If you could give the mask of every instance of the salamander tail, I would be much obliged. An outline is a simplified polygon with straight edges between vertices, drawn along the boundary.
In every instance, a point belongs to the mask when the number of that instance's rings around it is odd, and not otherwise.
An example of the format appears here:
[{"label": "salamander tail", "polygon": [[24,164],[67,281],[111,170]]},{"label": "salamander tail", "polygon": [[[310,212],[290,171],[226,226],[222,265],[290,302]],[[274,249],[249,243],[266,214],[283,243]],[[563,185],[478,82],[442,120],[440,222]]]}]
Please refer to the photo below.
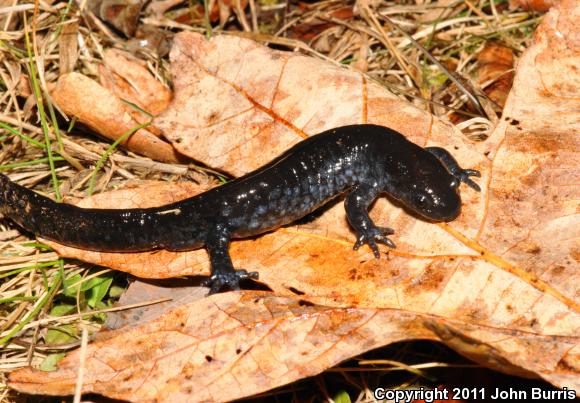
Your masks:
[{"label": "salamander tail", "polygon": [[144,251],[164,247],[165,232],[167,226],[175,225],[167,215],[158,215],[156,209],[87,209],[64,203],[59,203],[15,183],[11,181],[7,176],[0,174],[0,214],[10,219],[26,230],[38,236],[67,245],[89,250],[109,252],[121,252]]}]

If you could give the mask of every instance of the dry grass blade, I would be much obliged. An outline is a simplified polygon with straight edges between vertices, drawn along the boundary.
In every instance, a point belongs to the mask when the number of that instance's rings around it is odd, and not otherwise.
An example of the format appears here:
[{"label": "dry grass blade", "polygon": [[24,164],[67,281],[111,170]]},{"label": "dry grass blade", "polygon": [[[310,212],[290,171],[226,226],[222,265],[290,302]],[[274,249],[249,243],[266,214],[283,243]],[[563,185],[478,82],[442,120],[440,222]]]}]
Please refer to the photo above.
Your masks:
[{"label": "dry grass blade", "polygon": [[404,31],[395,24],[386,16],[382,18],[384,18],[392,27],[396,29],[400,32],[429,59],[429,60],[443,71],[449,78],[452,81],[457,85],[470,100],[478,110],[481,115],[487,115],[483,107],[479,101],[477,96],[471,93],[467,87],[459,80],[430,53],[411,36]]}]

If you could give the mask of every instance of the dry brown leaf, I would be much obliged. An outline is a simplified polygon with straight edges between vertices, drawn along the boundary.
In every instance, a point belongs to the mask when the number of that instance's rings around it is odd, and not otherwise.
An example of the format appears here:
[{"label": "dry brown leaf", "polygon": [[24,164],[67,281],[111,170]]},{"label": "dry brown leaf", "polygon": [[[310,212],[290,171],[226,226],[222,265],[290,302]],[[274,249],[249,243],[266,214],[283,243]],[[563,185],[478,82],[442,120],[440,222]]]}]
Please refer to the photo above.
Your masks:
[{"label": "dry brown leaf", "polygon": [[[96,132],[112,140],[116,140],[120,136],[139,125],[130,115],[125,104],[110,91],[91,79],[79,73],[70,73],[61,76],[51,94],[53,100],[61,110],[70,115],[76,116],[79,120]],[[139,154],[164,162],[181,162],[185,159],[169,144],[145,129],[140,129],[131,136],[128,140],[123,143],[127,148]]]},{"label": "dry brown leaf", "polygon": [[126,49],[132,53],[139,51],[143,51],[144,48],[148,49],[148,52],[152,52],[161,58],[162,58],[168,55],[170,50],[173,34],[171,32],[149,24],[140,24],[134,37],[126,42]]},{"label": "dry brown leaf", "polygon": [[87,2],[88,6],[95,15],[104,21],[110,24],[118,30],[122,32],[128,37],[132,37],[137,28],[139,21],[139,15],[144,3],[144,0],[92,0]]},{"label": "dry brown leaf", "polygon": [[342,125],[356,123],[374,123],[390,127],[401,132],[414,141],[422,145],[429,141],[447,144],[452,140],[471,165],[478,165],[483,158],[476,153],[467,149],[458,130],[408,103],[399,99],[377,84],[367,80],[364,74],[342,68],[296,53],[274,51],[248,39],[229,36],[217,36],[208,41],[200,34],[183,32],[176,35],[171,55],[174,90],[174,98],[169,108],[153,121],[181,153],[238,176],[264,164],[292,145],[311,135]]},{"label": "dry brown leaf", "polygon": [[[525,346],[539,343],[547,349],[546,353],[559,355],[575,346],[576,337],[559,337],[556,343],[538,334],[501,328],[491,328],[456,319],[445,319],[445,327],[441,326],[442,318],[435,314],[406,312],[397,309],[337,308],[313,305],[296,298],[284,298],[261,292],[241,292],[217,295],[182,306],[160,318],[122,333],[116,332],[101,334],[99,340],[88,346],[85,359],[83,390],[88,393],[97,393],[117,399],[136,401],[230,401],[316,374],[353,356],[388,343],[410,339],[444,339],[447,343],[462,346],[475,358],[506,355],[511,359],[495,362],[504,368],[520,362],[533,362],[538,358]],[[80,357],[77,350],[61,361],[57,372],[43,372],[27,368],[11,374],[11,386],[23,391],[53,395],[67,395],[74,390]]]},{"label": "dry brown leaf", "polygon": [[[151,114],[156,115],[165,110],[171,101],[172,93],[168,88],[157,80],[140,61],[137,60],[128,53],[114,49],[108,49],[104,54],[104,64],[100,66],[99,73],[99,78],[101,85],[113,92],[117,97],[133,103]],[[141,122],[147,120],[134,109],[128,109],[132,116],[138,116],[137,120]]]},{"label": "dry brown leaf", "polygon": [[[120,331],[125,331],[130,327],[135,327],[155,319],[178,307],[198,300],[207,296],[207,288],[199,285],[193,285],[190,278],[171,278],[173,279],[151,281],[138,279],[133,280],[128,288],[121,296],[117,304],[118,306],[139,305],[149,301],[165,301],[161,302],[142,306],[128,310],[124,310],[107,313],[106,323],[103,330],[111,330],[120,329]],[[101,332],[96,337],[100,337]]]},{"label": "dry brown leaf", "polygon": [[[483,170],[481,196],[462,188],[466,208],[459,220],[438,226],[415,220],[381,199],[370,213],[378,223],[394,226],[399,248],[377,261],[368,250],[351,251],[354,238],[345,222],[342,205],[337,205],[309,224],[282,229],[253,240],[234,242],[231,253],[236,266],[259,271],[261,278],[278,296],[252,292],[226,293],[195,301],[153,321],[128,331],[106,334],[90,346],[86,358],[84,391],[131,400],[229,400],[251,395],[321,371],[351,356],[394,341],[421,338],[440,340],[461,353],[489,367],[525,376],[539,376],[557,386],[580,390],[580,283],[577,270],[580,257],[579,175],[580,73],[576,67],[580,58],[580,5],[568,0],[547,15],[537,33],[537,43],[523,55],[501,122],[487,141],[471,145],[451,142],[452,132],[430,135],[458,155],[461,164]],[[208,273],[205,251],[172,254],[162,251],[143,254],[95,254],[58,247],[59,252],[99,263],[107,259],[115,267],[144,276]],[[73,391],[79,357],[77,352],[65,359],[54,374],[28,369],[10,374],[11,386],[30,393],[69,394]],[[132,203],[140,205],[153,194],[160,196],[153,203],[163,202],[158,188],[134,193]],[[126,193],[120,200],[105,200],[114,196],[102,195],[104,206],[130,199]],[[178,197],[198,191],[188,184]],[[171,185],[170,196],[183,185]],[[489,156],[471,160],[471,153]],[[410,125],[407,114],[399,126]]]},{"label": "dry brown leaf", "polygon": [[525,10],[529,10],[539,12],[547,12],[550,8],[554,6],[560,2],[560,0],[509,0],[510,8],[515,8],[520,7]]},{"label": "dry brown leaf", "polygon": [[61,75],[72,72],[79,56],[78,49],[78,32],[79,26],[78,22],[72,22],[64,25],[63,24],[61,33],[58,38],[59,42],[59,72]]},{"label": "dry brown leaf", "polygon": [[[287,32],[288,37],[299,39],[305,41],[311,41],[327,29],[337,26],[337,24],[332,22],[326,22],[331,18],[342,20],[349,20],[354,17],[353,6],[349,5],[323,14],[326,20],[316,19],[318,18],[309,19],[305,22],[290,27]],[[309,5],[303,3],[299,3],[299,7],[304,8],[308,8]]]},{"label": "dry brown leaf", "polygon": [[[170,10],[181,4],[183,6],[183,0],[163,0],[149,3],[146,8],[145,14],[154,19],[159,19],[170,18],[175,21],[182,24],[191,25],[199,24],[204,22],[205,14],[204,3],[190,3],[180,9]],[[248,0],[208,0],[209,12],[208,18],[212,22],[216,22],[220,21],[221,24],[225,23],[227,19],[232,13],[232,9],[236,7],[236,2],[240,2],[240,7],[243,11],[248,5]]]},{"label": "dry brown leaf", "polygon": [[503,109],[513,82],[514,72],[514,58],[512,49],[495,42],[486,42],[484,47],[477,57],[478,65],[477,76],[477,82],[483,89],[490,99]]}]

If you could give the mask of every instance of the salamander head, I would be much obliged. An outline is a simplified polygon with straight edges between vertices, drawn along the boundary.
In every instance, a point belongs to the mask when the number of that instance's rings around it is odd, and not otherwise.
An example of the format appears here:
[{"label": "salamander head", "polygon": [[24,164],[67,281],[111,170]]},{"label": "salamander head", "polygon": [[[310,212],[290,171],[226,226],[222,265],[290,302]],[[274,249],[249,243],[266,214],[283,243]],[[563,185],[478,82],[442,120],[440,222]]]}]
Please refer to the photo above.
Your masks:
[{"label": "salamander head", "polygon": [[455,186],[456,179],[451,178],[447,181],[421,181],[413,184],[406,190],[406,194],[400,200],[404,202],[405,206],[429,221],[440,222],[442,221],[447,222],[456,219],[460,213],[461,207],[461,200]]},{"label": "salamander head", "polygon": [[398,175],[391,175],[391,183],[386,192],[401,202],[407,208],[429,221],[438,222],[448,222],[457,218],[461,210],[461,199],[458,191],[459,183],[435,157],[426,152],[412,158],[398,162]]}]

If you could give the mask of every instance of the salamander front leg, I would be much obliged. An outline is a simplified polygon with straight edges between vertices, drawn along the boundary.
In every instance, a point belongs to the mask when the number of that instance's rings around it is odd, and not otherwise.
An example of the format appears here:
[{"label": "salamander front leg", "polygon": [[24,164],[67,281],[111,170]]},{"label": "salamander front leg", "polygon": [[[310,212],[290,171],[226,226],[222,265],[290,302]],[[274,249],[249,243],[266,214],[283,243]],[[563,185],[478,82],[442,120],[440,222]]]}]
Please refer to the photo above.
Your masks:
[{"label": "salamander front leg", "polygon": [[479,171],[471,169],[465,169],[461,168],[455,159],[448,151],[443,148],[439,147],[427,147],[424,149],[433,155],[442,162],[449,171],[455,178],[461,182],[463,182],[473,189],[477,191],[481,190],[479,186],[474,181],[469,178],[471,176],[477,177],[481,177],[481,173]]},{"label": "salamander front leg", "polygon": [[380,254],[376,242],[380,242],[392,248],[397,246],[386,236],[394,234],[394,230],[387,227],[377,227],[368,215],[368,207],[376,197],[379,191],[371,186],[364,184],[359,184],[348,194],[345,200],[345,208],[348,221],[355,230],[357,234],[357,240],[352,249],[357,250],[363,243],[367,243],[371,248],[376,258],[380,258]]},{"label": "salamander front leg", "polygon": [[225,230],[218,228],[216,232],[206,242],[206,247],[210,256],[211,272],[209,279],[204,281],[202,285],[210,287],[210,295],[216,293],[225,286],[229,287],[233,290],[240,290],[239,281],[246,279],[258,279],[258,272],[248,272],[243,269],[236,270],[233,266],[229,252],[229,246],[230,242],[229,235]]}]

